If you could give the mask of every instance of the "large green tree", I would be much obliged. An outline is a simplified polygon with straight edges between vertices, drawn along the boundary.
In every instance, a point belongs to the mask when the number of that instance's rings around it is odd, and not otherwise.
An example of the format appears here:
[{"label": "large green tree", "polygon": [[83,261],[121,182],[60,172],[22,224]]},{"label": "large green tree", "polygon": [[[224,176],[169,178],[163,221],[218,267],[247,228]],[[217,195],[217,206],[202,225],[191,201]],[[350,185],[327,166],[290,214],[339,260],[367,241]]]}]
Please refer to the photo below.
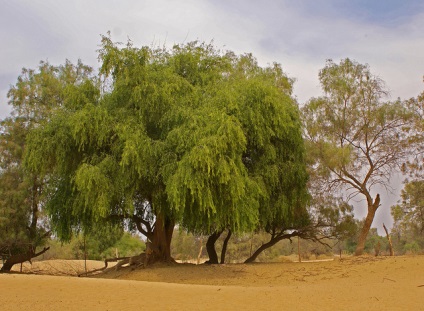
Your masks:
[{"label": "large green tree", "polygon": [[408,130],[411,126],[410,119],[411,115],[399,100],[394,102],[384,101],[387,93],[382,80],[371,73],[369,67],[348,59],[343,59],[339,65],[330,60],[320,72],[319,77],[325,96],[312,99],[303,107],[303,115],[306,131],[305,135],[309,145],[310,150],[314,152],[316,162],[313,167],[323,180],[322,191],[346,191],[348,199],[358,195],[363,197],[366,203],[367,215],[360,233],[355,254],[359,255],[363,253],[365,242],[376,212],[380,205],[380,194],[373,195],[373,191],[377,185],[390,188],[390,179],[393,172],[399,169],[408,156],[409,144]]},{"label": "large green tree", "polygon": [[[136,228],[152,242],[151,260],[171,260],[170,244],[175,224],[180,223],[194,232],[210,233],[227,228],[237,232],[253,230],[258,222],[261,203],[270,203],[268,209],[278,206],[278,214],[289,216],[295,213],[297,205],[289,205],[294,193],[304,191],[306,176],[300,159],[295,158],[303,149],[297,108],[283,89],[291,86],[281,76],[279,66],[262,69],[248,56],[237,56],[233,53],[217,51],[212,45],[194,42],[169,48],[135,48],[130,41],[125,47],[114,43],[105,35],[99,54],[101,86],[100,94],[83,89],[75,90],[69,98],[70,105],[56,112],[49,121],[32,132],[28,141],[29,147],[26,156],[26,165],[31,171],[50,176],[49,199],[46,205],[53,227],[60,237],[66,240],[75,227],[89,227],[92,223],[103,219],[127,221],[131,228]],[[262,167],[267,173],[260,174]]]},{"label": "large green tree", "polygon": [[0,248],[7,259],[1,270],[7,271],[11,269],[14,264],[28,260],[39,255],[47,250],[47,248],[37,252],[36,248],[43,245],[45,238],[49,235],[48,224],[43,217],[43,207],[46,200],[44,193],[47,180],[46,176],[38,173],[25,170],[22,164],[23,157],[26,147],[26,138],[30,131],[46,122],[55,111],[66,105],[66,101],[72,93],[72,89],[83,86],[84,82],[91,74],[91,69],[85,66],[80,62],[75,66],[67,61],[64,65],[56,67],[42,61],[36,70],[23,69],[16,84],[12,86],[8,93],[9,103],[12,107],[12,115],[1,122],[0,145]]}]

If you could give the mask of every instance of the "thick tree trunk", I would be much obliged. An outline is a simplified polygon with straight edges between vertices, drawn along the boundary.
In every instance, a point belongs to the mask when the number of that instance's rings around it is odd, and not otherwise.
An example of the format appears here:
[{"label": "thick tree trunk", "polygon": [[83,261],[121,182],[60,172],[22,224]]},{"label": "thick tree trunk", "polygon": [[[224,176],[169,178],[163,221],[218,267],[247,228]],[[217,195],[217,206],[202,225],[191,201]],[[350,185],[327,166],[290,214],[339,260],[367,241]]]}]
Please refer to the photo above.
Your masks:
[{"label": "thick tree trunk", "polygon": [[262,244],[251,256],[244,261],[244,263],[250,263],[254,262],[259,255],[265,250],[273,246],[279,242],[280,241],[286,239],[290,239],[293,237],[301,235],[301,232],[297,231],[293,231],[292,233],[288,233],[280,232],[279,234],[271,235],[271,239],[266,243]]},{"label": "thick tree trunk", "polygon": [[4,264],[1,269],[2,272],[10,272],[10,271],[15,264],[23,263],[23,262],[27,261],[31,262],[31,259],[39,256],[46,252],[51,247],[46,247],[41,251],[35,254],[35,251],[31,249],[28,252],[19,254],[13,255],[8,258]]},{"label": "thick tree trunk", "polygon": [[209,236],[207,241],[206,244],[207,254],[208,252],[209,260],[205,263],[214,264],[218,264],[218,257],[217,253],[215,249],[215,243],[223,232],[223,230],[219,231],[216,231]]},{"label": "thick tree trunk", "polygon": [[162,215],[157,215],[153,231],[151,245],[151,253],[149,256],[148,263],[152,263],[157,261],[168,262],[174,261],[172,260],[170,248],[172,238],[173,230],[175,225],[174,221],[171,220]]},{"label": "thick tree trunk", "polygon": [[224,241],[221,253],[221,259],[220,263],[223,264],[225,263],[225,259],[226,253],[227,248],[229,239],[231,238],[232,232],[229,228],[227,236]]},{"label": "thick tree trunk", "polygon": [[250,263],[254,262],[259,255],[265,250],[273,246],[279,242],[284,239],[288,239],[292,237],[297,235],[297,233],[293,233],[295,234],[286,234],[273,237],[266,243],[262,244],[251,256],[244,261],[244,263]]},{"label": "thick tree trunk", "polygon": [[355,252],[355,255],[358,256],[362,255],[364,250],[365,244],[365,242],[372,224],[376,211],[380,204],[380,197],[378,193],[376,197],[376,198],[372,204],[368,203],[368,211],[363,227],[362,227]]},{"label": "thick tree trunk", "polygon": [[265,250],[273,246],[283,239],[282,237],[272,237],[268,242],[263,244],[247,259],[246,259],[244,263],[250,263],[254,262],[259,255]]}]

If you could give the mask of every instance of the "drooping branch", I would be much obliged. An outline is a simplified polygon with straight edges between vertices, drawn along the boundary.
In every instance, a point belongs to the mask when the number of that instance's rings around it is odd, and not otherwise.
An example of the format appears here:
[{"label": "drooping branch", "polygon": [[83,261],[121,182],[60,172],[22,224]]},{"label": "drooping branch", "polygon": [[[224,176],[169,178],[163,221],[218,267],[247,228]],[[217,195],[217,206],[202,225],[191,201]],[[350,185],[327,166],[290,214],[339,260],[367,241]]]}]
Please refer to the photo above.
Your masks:
[{"label": "drooping branch", "polygon": [[294,231],[291,233],[271,236],[270,240],[268,242],[264,243],[248,258],[243,262],[246,263],[250,263],[254,262],[261,253],[265,250],[273,246],[279,242],[280,241],[286,239],[291,239],[292,237],[299,236],[299,231]]},{"label": "drooping branch", "polygon": [[122,215],[114,214],[107,217],[111,220],[117,220],[122,221],[126,219],[133,221],[136,226],[138,231],[150,240],[152,239],[153,235],[153,229],[149,221],[146,220],[139,216],[135,215]]},{"label": "drooping branch", "polygon": [[[151,226],[149,222],[145,220],[138,216],[134,215],[133,214],[132,219],[136,225],[136,226],[140,233],[141,233],[146,236],[149,240],[152,240],[153,236],[153,231]],[[146,226],[146,230],[144,229],[142,225]]]},{"label": "drooping branch", "polygon": [[301,238],[305,240],[309,240],[320,243],[325,246],[330,248],[330,245],[324,242],[325,239],[331,239],[336,237],[334,235],[325,233],[326,232],[321,229],[331,227],[331,224],[325,223],[321,221],[315,222],[315,224],[301,228],[296,229],[294,228],[290,228],[282,229],[277,232],[274,230],[271,232],[269,232],[270,238],[268,242],[262,244],[250,257],[245,260],[245,263],[250,263],[254,262],[261,253],[265,250],[275,245],[279,242],[283,240],[289,239],[291,241],[292,237],[297,237]]}]

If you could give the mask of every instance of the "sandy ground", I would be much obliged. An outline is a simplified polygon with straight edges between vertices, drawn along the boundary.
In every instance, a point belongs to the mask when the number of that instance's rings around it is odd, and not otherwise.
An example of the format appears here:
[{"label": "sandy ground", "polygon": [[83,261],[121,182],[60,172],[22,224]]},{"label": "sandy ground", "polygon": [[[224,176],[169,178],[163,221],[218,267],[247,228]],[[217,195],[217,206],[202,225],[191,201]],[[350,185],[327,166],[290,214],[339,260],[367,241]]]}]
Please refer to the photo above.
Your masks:
[{"label": "sandy ground", "polygon": [[0,284],[1,310],[179,310],[367,310],[424,310],[424,256],[387,258],[363,257],[321,262],[217,265],[201,265],[197,266],[188,264],[170,265],[155,265],[147,269],[135,269],[127,268],[88,278],[18,274],[0,274]]}]

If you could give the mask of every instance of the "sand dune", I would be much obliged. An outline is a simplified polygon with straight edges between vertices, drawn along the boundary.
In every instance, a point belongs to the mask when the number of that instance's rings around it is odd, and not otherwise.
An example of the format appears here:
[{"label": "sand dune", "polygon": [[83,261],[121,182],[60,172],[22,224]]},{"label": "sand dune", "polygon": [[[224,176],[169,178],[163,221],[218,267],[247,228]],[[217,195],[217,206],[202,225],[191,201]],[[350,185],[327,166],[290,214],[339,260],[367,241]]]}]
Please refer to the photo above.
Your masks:
[{"label": "sand dune", "polygon": [[346,259],[341,261],[306,263],[280,263],[266,264],[209,266],[205,265],[156,265],[148,269],[139,269],[131,272],[130,267],[117,272],[113,271],[101,277],[85,278],[15,274],[0,274],[0,294],[2,298],[2,310],[188,310],[380,310],[424,310],[424,256],[386,258],[365,257]]}]

